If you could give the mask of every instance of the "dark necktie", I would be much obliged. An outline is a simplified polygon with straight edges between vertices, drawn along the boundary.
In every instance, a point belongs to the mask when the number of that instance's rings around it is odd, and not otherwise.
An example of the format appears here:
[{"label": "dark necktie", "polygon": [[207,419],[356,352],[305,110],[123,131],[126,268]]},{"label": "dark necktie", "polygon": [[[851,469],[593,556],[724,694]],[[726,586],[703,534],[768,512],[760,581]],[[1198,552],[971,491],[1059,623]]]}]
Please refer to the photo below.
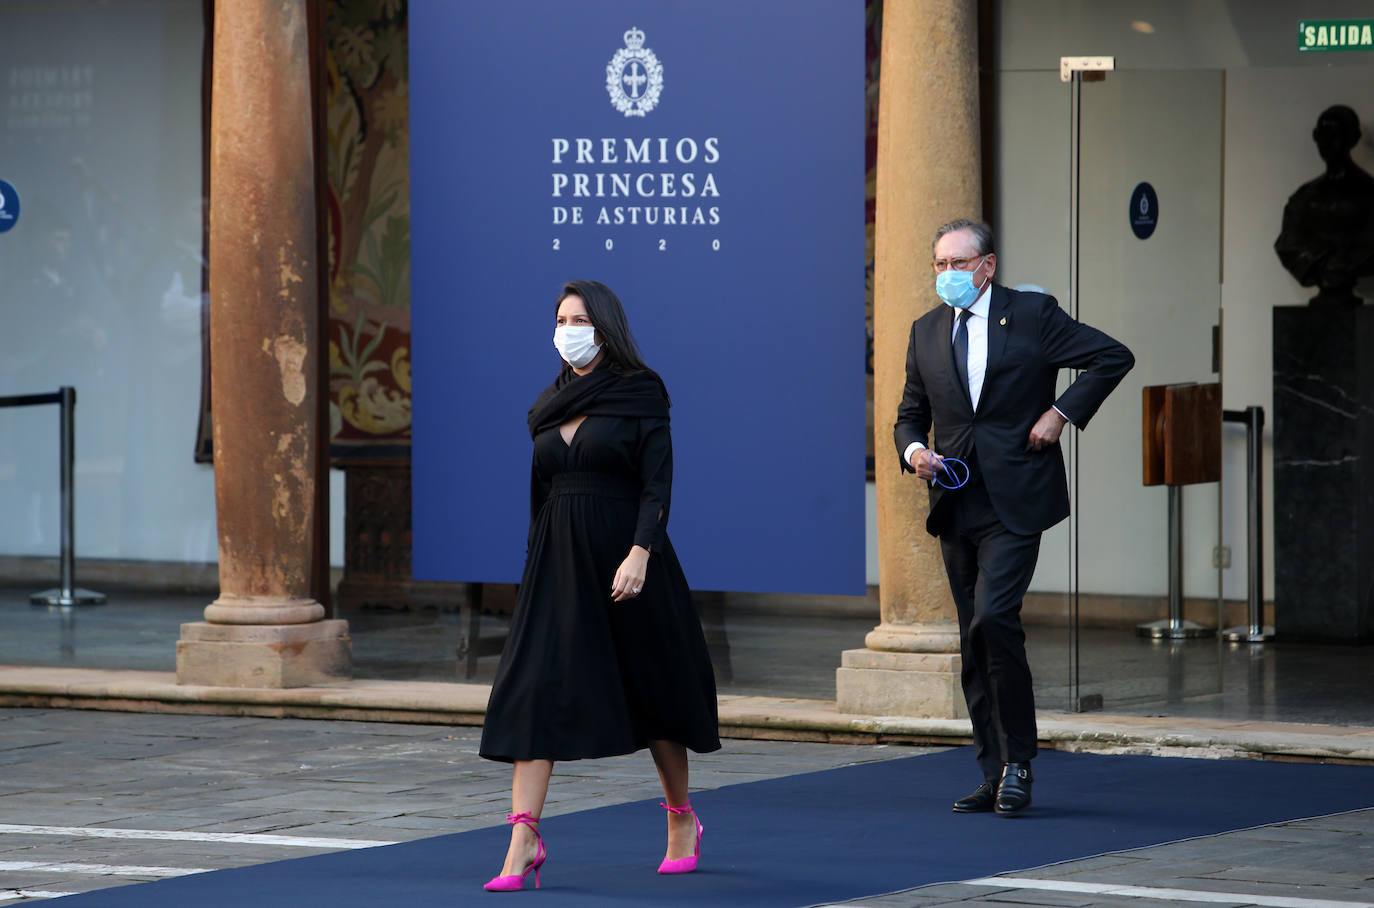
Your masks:
[{"label": "dark necktie", "polygon": [[960,311],[958,324],[953,341],[953,348],[956,371],[962,383],[963,390],[971,394],[969,390],[968,365],[968,334],[967,323],[972,314],[971,309],[967,308]]}]

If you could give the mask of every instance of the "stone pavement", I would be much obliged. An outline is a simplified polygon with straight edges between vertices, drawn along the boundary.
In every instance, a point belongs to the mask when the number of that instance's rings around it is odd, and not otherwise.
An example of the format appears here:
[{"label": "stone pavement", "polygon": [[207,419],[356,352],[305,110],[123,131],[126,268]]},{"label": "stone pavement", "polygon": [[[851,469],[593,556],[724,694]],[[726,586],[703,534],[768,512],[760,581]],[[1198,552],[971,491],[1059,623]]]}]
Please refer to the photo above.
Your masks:
[{"label": "stone pavement", "polygon": [[[9,905],[204,869],[226,868],[466,830],[500,823],[508,806],[509,768],[477,757],[478,728],[388,723],[36,709],[0,709],[0,904]],[[943,884],[849,904],[865,905],[1118,905],[1261,904],[1307,908],[1374,904],[1374,810],[1294,822],[1057,865],[986,881]],[[726,740],[722,751],[693,759],[693,787],[702,789],[909,755],[935,749],[891,744],[829,744],[798,741]],[[547,816],[656,796],[659,790],[647,754],[559,766],[550,791]]]},{"label": "stone pavement", "polygon": [[[354,720],[449,725],[481,725],[490,685],[414,681],[352,680],[325,686],[286,689],[213,687],[177,684],[175,673],[91,668],[0,665],[0,706],[51,707],[161,713]],[[1355,725],[1321,725],[1198,716],[1132,715],[1095,712],[1074,714],[1042,709],[1037,711],[1040,747],[1094,753],[1142,753],[1219,758],[1307,758],[1374,763],[1374,727]],[[722,736],[845,744],[952,745],[971,741],[969,720],[841,714],[833,701],[787,697],[721,694],[719,699]]]}]

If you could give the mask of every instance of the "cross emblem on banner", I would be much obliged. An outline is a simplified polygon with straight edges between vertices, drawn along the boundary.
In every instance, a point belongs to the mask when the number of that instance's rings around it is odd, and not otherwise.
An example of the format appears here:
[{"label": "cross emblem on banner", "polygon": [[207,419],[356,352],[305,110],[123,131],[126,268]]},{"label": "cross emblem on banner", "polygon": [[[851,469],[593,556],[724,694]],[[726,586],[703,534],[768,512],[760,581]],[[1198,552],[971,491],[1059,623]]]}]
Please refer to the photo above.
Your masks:
[{"label": "cross emblem on banner", "polygon": [[639,63],[635,62],[631,64],[630,71],[622,77],[623,81],[630,87],[630,96],[633,98],[638,98],[640,94],[640,88],[644,83],[648,81],[648,77],[640,71]]}]

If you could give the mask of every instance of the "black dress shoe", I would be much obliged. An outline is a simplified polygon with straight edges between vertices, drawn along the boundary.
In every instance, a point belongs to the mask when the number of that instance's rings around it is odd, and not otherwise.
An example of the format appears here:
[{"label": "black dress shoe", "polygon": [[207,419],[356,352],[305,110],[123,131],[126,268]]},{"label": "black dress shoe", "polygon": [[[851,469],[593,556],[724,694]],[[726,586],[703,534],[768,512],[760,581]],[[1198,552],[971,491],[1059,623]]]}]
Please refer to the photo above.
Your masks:
[{"label": "black dress shoe", "polygon": [[985,781],[971,794],[955,802],[952,809],[957,813],[964,813],[985,812],[993,810],[996,799],[996,784],[991,781]]},{"label": "black dress shoe", "polygon": [[995,807],[996,813],[1002,816],[1013,816],[1018,814],[1031,804],[1031,790],[1033,779],[1029,762],[1007,763],[997,790]]}]

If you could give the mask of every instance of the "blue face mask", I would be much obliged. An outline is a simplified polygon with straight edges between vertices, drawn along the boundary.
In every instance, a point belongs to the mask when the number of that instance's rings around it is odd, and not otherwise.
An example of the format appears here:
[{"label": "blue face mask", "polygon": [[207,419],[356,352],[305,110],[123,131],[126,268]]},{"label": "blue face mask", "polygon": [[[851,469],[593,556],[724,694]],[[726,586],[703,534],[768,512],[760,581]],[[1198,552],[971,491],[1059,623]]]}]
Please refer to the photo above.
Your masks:
[{"label": "blue face mask", "polygon": [[[962,309],[971,306],[977,299],[982,289],[973,285],[973,272],[957,270],[950,268],[936,275],[936,292],[945,303],[956,309]],[[979,268],[987,257],[983,256],[979,261]]]}]

